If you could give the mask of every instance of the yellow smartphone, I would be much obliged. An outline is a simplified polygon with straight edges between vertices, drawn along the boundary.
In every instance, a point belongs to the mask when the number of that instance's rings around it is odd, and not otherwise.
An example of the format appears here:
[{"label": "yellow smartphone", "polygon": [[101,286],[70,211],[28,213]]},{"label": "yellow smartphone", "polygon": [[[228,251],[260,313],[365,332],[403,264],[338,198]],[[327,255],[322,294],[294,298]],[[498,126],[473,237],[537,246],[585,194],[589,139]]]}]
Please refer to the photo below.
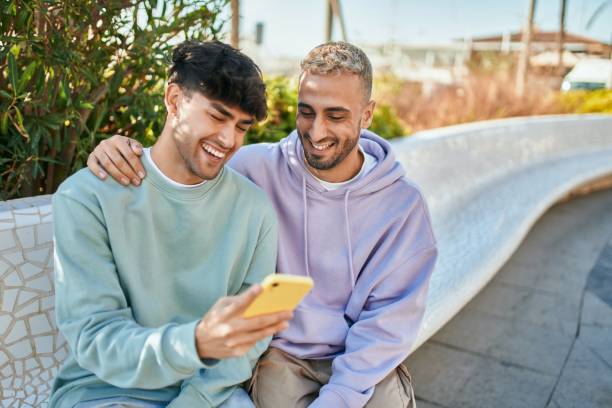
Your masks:
[{"label": "yellow smartphone", "polygon": [[311,289],[314,285],[313,280],[309,277],[281,274],[273,274],[266,277],[261,284],[263,290],[248,307],[242,316],[246,318],[255,316],[283,311],[292,311],[300,302]]}]

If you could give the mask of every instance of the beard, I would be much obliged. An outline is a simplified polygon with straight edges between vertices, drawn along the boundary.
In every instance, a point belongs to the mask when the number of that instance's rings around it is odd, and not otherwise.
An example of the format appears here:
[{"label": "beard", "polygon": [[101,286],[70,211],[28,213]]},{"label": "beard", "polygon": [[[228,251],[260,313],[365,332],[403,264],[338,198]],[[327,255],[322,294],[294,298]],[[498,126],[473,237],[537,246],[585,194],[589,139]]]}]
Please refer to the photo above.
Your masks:
[{"label": "beard", "polygon": [[[332,148],[336,151],[329,159],[322,159],[310,153],[307,149],[303,148],[305,159],[308,165],[317,170],[328,170],[334,168],[344,160],[358,144],[360,134],[361,122],[360,120],[355,137],[345,139],[342,143],[336,138],[327,138],[328,142],[335,144]],[[303,134],[297,129],[298,135],[303,146],[307,143],[310,143],[310,137],[308,133]]]}]

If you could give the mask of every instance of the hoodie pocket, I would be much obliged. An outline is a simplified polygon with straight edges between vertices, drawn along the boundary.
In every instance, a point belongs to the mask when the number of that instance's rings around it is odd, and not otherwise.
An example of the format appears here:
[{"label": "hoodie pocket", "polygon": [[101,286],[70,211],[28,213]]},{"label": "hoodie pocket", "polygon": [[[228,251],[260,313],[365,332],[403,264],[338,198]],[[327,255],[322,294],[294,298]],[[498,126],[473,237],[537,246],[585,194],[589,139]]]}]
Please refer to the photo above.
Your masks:
[{"label": "hoodie pocket", "polygon": [[345,340],[349,327],[344,317],[344,311],[316,307],[301,303],[294,311],[294,316],[288,329],[282,332],[279,336],[295,344],[315,344],[323,346],[328,346],[334,349],[344,348]]}]

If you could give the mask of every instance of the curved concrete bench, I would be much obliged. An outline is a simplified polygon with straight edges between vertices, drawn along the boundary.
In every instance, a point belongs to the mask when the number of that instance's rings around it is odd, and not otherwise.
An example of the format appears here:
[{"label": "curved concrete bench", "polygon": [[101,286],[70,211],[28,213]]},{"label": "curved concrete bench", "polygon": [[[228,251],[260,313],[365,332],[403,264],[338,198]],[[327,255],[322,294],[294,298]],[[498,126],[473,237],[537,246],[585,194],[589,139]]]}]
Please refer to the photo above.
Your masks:
[{"label": "curved concrete bench", "polygon": [[434,334],[483,288],[516,250],[532,226],[546,210],[576,188],[612,174],[612,116],[596,115],[563,115],[489,121],[443,128],[419,133],[394,145],[398,156],[408,174],[423,190],[428,202],[439,246],[439,260],[431,280],[425,317],[413,351]]},{"label": "curved concrete bench", "polygon": [[[516,249],[530,228],[546,209],[578,186],[612,173],[612,117],[594,116],[556,116],[491,121],[427,131],[394,143],[394,147],[409,176],[421,186],[428,200],[440,249],[440,257],[431,282],[426,314],[415,348],[430,337],[459,311],[494,275]],[[57,332],[53,319],[52,220],[49,195],[0,203],[0,407],[44,406],[57,368],[68,352],[66,343]]]}]

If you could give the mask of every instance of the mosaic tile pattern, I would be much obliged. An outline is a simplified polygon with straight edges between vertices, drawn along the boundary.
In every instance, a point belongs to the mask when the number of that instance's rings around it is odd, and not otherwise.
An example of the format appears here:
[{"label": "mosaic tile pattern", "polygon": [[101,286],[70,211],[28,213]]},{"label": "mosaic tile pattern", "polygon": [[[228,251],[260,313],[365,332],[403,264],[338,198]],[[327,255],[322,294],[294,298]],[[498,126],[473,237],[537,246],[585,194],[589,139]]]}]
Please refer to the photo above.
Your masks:
[{"label": "mosaic tile pattern", "polygon": [[51,196],[42,196],[0,203],[0,404],[1,408],[16,407],[46,407],[52,381],[61,363],[68,354],[68,345],[58,331],[54,319],[53,258],[53,238],[51,204]]}]

